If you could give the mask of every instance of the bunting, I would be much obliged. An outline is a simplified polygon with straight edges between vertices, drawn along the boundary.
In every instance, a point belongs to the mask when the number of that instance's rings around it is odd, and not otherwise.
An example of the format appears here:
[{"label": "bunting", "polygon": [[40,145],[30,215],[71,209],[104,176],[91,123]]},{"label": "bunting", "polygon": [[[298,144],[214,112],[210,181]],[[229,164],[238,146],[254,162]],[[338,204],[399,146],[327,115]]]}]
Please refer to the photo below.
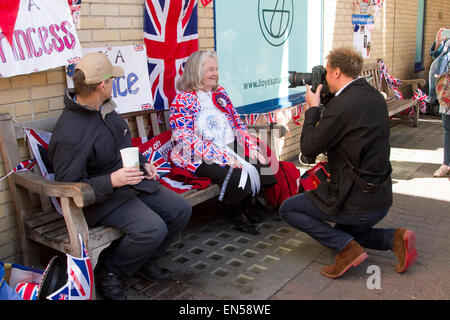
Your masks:
[{"label": "bunting", "polygon": [[420,89],[418,88],[414,94],[413,95],[412,99],[418,100],[419,102],[419,108],[421,113],[425,115],[427,107],[426,103],[429,102],[430,102],[429,96]]},{"label": "bunting", "polygon": [[248,125],[253,125],[258,124],[259,118],[263,117],[266,123],[269,124],[274,123],[281,124],[287,127],[288,122],[292,119],[295,124],[301,126],[301,115],[306,111],[304,108],[305,102],[303,104],[288,108],[279,109],[271,112],[265,113],[240,114],[242,120]]},{"label": "bunting", "polygon": [[402,84],[400,80],[390,75],[389,75],[387,67],[384,62],[381,59],[379,62],[379,67],[381,72],[381,76],[380,80],[384,77],[386,82],[391,89],[394,93],[396,99],[403,100],[403,96],[399,89],[399,88]]}]

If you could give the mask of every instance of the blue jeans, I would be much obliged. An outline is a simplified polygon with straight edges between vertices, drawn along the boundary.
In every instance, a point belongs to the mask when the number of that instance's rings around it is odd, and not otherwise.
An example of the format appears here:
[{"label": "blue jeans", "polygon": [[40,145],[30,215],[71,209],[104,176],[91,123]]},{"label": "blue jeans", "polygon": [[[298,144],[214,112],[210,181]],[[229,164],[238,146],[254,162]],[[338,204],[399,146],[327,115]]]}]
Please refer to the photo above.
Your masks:
[{"label": "blue jeans", "polygon": [[[338,213],[332,216],[328,215],[321,210],[304,194],[299,194],[284,201],[281,206],[279,211],[282,218],[292,226],[309,235],[323,245],[341,252],[349,242],[353,240],[357,241],[362,247],[379,250],[391,250],[394,237],[395,229],[391,228],[387,229],[373,228],[374,225],[380,221],[387,215],[389,208],[361,214],[354,214]],[[334,228],[325,221],[335,222]]]},{"label": "blue jeans", "polygon": [[450,115],[442,114],[442,123],[444,130],[443,141],[444,153],[444,157],[443,164],[448,165],[450,165]]}]

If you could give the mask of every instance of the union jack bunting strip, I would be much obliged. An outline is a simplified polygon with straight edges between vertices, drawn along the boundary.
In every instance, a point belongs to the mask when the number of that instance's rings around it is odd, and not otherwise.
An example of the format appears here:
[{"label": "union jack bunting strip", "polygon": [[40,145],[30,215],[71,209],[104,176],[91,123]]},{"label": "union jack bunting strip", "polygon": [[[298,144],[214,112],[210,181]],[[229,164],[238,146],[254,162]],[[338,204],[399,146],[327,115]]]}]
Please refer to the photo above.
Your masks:
[{"label": "union jack bunting strip", "polygon": [[264,114],[265,119],[268,124],[272,123],[276,123],[277,121],[276,113],[274,112],[269,112],[271,113]]},{"label": "union jack bunting strip", "polygon": [[181,75],[184,69],[184,64],[188,57],[194,52],[198,50],[197,0],[146,0],[144,18],[144,41],[146,48],[148,59],[148,69],[150,82],[154,103],[154,109],[160,110],[168,108],[177,93],[175,83]]},{"label": "union jack bunting strip", "polygon": [[260,114],[243,114],[245,121],[248,125],[252,125],[256,124],[260,116]]},{"label": "union jack bunting strip", "polygon": [[22,171],[28,171],[32,169],[37,162],[36,159],[31,159],[33,160],[27,160],[23,161],[13,169],[6,175],[1,178],[0,179],[1,182],[3,180],[15,172]]},{"label": "union jack bunting strip", "polygon": [[301,115],[303,112],[303,105],[300,105],[290,109],[295,111],[292,117],[294,123],[297,125],[301,126],[303,124],[300,121]]},{"label": "union jack bunting strip", "polygon": [[69,5],[74,23],[76,25],[77,25],[79,18],[80,14],[81,4],[82,0],[68,0]]},{"label": "union jack bunting strip", "polygon": [[79,239],[81,246],[80,258],[79,258],[66,254],[67,258],[67,271],[68,279],[67,283],[58,290],[46,297],[49,300],[92,300],[93,284],[94,279],[91,262],[81,237],[79,234]]},{"label": "union jack bunting strip", "polygon": [[384,77],[386,82],[388,85],[392,90],[393,91],[396,98],[402,100],[403,96],[398,87],[402,85],[401,80],[398,79],[389,75],[387,67],[381,59],[379,62],[379,66],[381,73],[381,78]]},{"label": "union jack bunting strip", "polygon": [[430,102],[430,100],[427,94],[422,91],[419,87],[413,95],[412,99],[418,100],[419,102],[419,108],[421,113],[424,114],[426,113],[426,103],[429,102]]}]

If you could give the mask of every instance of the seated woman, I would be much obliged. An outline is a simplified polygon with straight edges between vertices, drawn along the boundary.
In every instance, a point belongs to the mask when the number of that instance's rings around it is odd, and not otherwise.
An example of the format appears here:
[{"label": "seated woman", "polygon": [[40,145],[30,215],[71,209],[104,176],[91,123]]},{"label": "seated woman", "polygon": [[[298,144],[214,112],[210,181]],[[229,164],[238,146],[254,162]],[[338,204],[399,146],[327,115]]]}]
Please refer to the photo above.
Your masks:
[{"label": "seated woman", "polygon": [[268,167],[268,161],[261,152],[255,138],[249,135],[246,124],[241,120],[224,88],[218,86],[218,65],[216,52],[200,50],[194,53],[187,60],[183,74],[177,83],[177,89],[181,92],[175,98],[170,108],[170,123],[172,130],[172,139],[177,142],[171,153],[172,162],[176,165],[190,171],[201,177],[210,177],[213,183],[221,184],[221,192],[219,199],[224,205],[226,217],[231,221],[238,230],[255,234],[259,234],[259,227],[248,221],[261,222],[262,216],[251,200],[258,194],[262,187],[267,187],[277,182],[270,170],[264,170],[264,175],[260,174],[262,167]]}]

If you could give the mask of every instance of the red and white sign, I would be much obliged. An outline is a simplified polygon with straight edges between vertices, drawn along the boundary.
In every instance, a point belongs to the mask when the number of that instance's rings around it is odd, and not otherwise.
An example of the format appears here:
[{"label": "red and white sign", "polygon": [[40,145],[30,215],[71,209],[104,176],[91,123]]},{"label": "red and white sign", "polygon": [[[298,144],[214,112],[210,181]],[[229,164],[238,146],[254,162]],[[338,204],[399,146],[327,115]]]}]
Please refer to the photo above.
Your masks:
[{"label": "red and white sign", "polygon": [[70,61],[82,56],[81,48],[67,0],[1,0],[0,5],[0,77],[7,77],[41,71],[69,64]]}]

